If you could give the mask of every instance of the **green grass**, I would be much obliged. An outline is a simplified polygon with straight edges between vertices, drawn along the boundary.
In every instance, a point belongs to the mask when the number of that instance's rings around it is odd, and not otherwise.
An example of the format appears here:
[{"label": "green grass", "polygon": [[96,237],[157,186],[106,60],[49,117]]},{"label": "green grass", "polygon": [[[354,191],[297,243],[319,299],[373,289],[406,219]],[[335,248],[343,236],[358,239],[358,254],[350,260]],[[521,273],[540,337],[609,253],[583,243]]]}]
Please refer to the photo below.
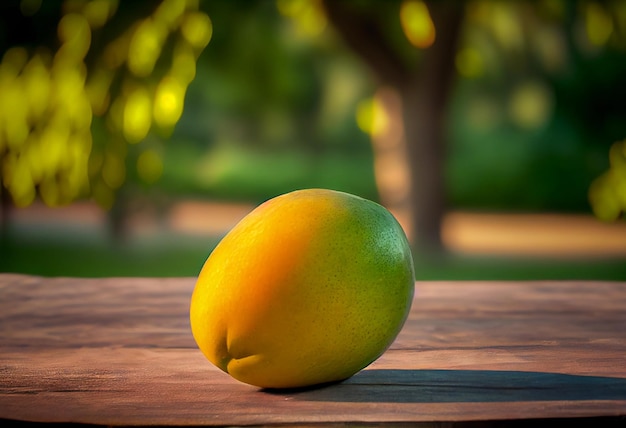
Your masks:
[{"label": "green grass", "polygon": [[443,259],[433,260],[416,258],[416,276],[418,280],[589,280],[626,281],[626,260],[620,259],[552,259],[473,256],[462,255],[453,255]]},{"label": "green grass", "polygon": [[216,243],[212,238],[203,245],[196,243],[189,245],[154,245],[130,246],[102,243],[67,245],[57,243],[32,241],[24,242],[5,242],[0,245],[0,272],[9,272],[48,276],[99,277],[124,276],[140,277],[194,276],[198,274],[206,258]]},{"label": "green grass", "polygon": [[[206,258],[217,243],[217,238],[191,238],[161,237],[158,241],[134,242],[127,245],[119,245],[106,241],[72,243],[30,238],[17,240],[5,239],[0,245],[0,272],[9,272],[48,276],[101,277],[113,276],[150,277],[197,276]],[[416,276],[418,280],[599,280],[626,281],[626,260],[615,259],[561,260],[504,258],[453,255],[435,260],[416,256]]]}]

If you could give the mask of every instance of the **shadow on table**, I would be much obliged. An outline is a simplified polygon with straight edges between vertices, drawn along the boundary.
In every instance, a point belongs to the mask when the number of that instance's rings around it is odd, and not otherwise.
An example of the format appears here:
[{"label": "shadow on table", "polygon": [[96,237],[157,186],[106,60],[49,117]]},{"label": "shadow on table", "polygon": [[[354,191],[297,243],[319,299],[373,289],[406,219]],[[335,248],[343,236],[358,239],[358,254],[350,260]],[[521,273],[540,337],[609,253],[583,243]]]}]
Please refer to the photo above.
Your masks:
[{"label": "shadow on table", "polygon": [[406,370],[372,369],[362,371],[344,382],[319,388],[272,392],[286,394],[298,400],[313,401],[359,402],[434,403],[459,402],[491,402],[583,400],[626,400],[626,379],[620,378],[574,375],[538,372],[471,370]]}]

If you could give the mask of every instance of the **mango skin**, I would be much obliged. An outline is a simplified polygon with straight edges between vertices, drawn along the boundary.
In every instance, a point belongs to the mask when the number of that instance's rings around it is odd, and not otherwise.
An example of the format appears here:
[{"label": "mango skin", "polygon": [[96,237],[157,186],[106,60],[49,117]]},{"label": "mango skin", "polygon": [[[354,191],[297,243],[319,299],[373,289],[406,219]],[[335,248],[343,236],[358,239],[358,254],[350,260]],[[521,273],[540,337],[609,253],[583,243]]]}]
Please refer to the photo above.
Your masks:
[{"label": "mango skin", "polygon": [[264,388],[295,388],[344,380],[366,367],[384,353],[398,335],[409,313],[414,293],[414,266],[407,238],[394,217],[383,207],[371,201],[346,193],[323,189],[307,189],[284,194],[265,202],[250,213],[227,234],[209,256],[200,273],[191,299],[190,320],[193,336],[198,346],[209,361],[239,381]]}]

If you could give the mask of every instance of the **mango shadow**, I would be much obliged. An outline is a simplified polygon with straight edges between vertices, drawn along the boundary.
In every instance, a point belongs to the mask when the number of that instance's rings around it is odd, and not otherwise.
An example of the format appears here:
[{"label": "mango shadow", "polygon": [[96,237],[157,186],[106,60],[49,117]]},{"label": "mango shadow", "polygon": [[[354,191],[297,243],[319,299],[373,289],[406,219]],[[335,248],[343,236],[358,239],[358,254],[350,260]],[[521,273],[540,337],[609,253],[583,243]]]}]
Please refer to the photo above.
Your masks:
[{"label": "mango shadow", "polygon": [[541,401],[626,400],[626,379],[609,377],[588,376],[538,372],[474,370],[417,370],[371,369],[364,370],[343,382],[322,387],[299,390],[267,391],[265,392],[290,396],[293,400],[312,401],[392,403],[428,403]]}]

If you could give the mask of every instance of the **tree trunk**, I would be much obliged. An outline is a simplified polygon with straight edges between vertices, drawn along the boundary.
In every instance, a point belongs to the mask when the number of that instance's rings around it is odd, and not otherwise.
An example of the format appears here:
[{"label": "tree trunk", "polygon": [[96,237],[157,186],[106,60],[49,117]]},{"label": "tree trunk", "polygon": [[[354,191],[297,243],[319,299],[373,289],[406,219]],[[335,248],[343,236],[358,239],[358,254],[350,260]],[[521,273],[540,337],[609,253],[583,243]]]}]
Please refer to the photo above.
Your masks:
[{"label": "tree trunk", "polygon": [[129,198],[127,193],[128,191],[124,187],[118,189],[115,200],[107,215],[107,219],[109,238],[114,246],[121,246],[125,244],[128,238],[129,232]]},{"label": "tree trunk", "polygon": [[417,252],[438,253],[443,252],[443,245],[441,237],[441,228],[446,208],[446,188],[444,175],[445,159],[445,144],[442,138],[442,133],[438,124],[441,113],[433,108],[428,108],[428,98],[408,94],[417,90],[413,89],[403,95],[403,113],[404,131],[406,139],[410,179],[409,216],[410,241]]},{"label": "tree trunk", "polygon": [[10,214],[13,206],[11,198],[6,188],[0,188],[0,243],[5,241],[8,238],[10,222]]},{"label": "tree trunk", "polygon": [[[382,86],[392,86],[402,97],[402,118],[410,179],[408,228],[411,244],[417,252],[428,254],[437,254],[443,252],[441,229],[446,207],[445,162],[445,122],[447,106],[454,75],[454,61],[464,8],[464,2],[452,1],[429,2],[428,8],[436,30],[436,38],[433,45],[420,52],[421,56],[417,70],[399,54],[386,36],[388,24],[377,19],[382,16],[394,16],[386,13],[365,13],[357,8],[349,6],[351,2],[325,0],[324,4],[329,20],[347,44],[372,70]],[[386,4],[391,7],[397,7],[396,3],[379,2],[376,7]]]},{"label": "tree trunk", "polygon": [[411,181],[410,186],[411,236],[412,244],[417,251],[437,254],[444,251],[441,233],[442,225],[447,206],[446,201],[447,190],[445,176],[446,148],[447,144],[446,123],[449,101],[455,73],[454,62],[463,13],[463,5],[456,2],[442,2],[433,4],[430,9],[437,33],[435,43],[425,51],[420,69],[399,91],[403,98],[403,117],[405,137],[409,159]]}]

